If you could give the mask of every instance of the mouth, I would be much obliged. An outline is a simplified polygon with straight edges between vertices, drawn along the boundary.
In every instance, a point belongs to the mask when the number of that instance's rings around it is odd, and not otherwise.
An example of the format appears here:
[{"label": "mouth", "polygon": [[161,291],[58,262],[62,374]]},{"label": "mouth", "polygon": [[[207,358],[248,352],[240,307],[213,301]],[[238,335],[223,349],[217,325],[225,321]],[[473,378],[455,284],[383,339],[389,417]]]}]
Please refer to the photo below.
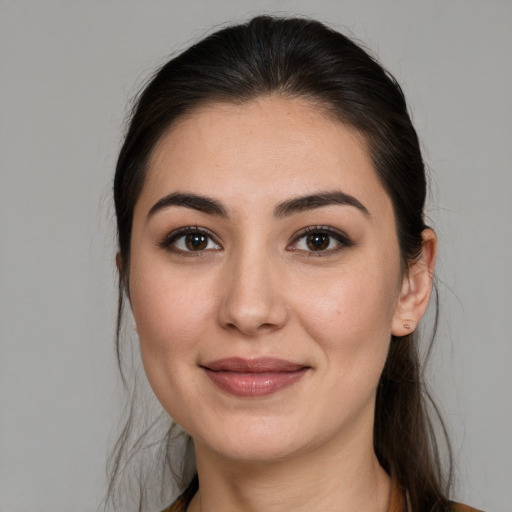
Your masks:
[{"label": "mouth", "polygon": [[200,366],[214,384],[223,391],[238,397],[260,397],[272,394],[294,384],[304,377],[310,367],[284,360],[272,358],[247,359],[239,358],[224,358]]}]

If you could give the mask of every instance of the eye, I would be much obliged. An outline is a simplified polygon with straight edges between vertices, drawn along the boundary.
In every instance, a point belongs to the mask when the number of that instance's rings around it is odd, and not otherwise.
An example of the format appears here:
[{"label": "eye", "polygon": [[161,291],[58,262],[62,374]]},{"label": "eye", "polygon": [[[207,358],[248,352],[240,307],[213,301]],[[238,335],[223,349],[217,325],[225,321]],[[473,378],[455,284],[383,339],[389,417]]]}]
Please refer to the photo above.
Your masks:
[{"label": "eye", "polygon": [[293,250],[297,250],[312,253],[328,253],[335,252],[349,246],[353,245],[349,238],[344,234],[328,227],[317,226],[315,227],[309,227],[303,230],[295,240],[290,248]]},{"label": "eye", "polygon": [[203,228],[193,227],[184,227],[174,231],[167,235],[160,245],[164,248],[179,253],[199,253],[212,250],[221,250],[222,248],[214,239],[211,233]]}]

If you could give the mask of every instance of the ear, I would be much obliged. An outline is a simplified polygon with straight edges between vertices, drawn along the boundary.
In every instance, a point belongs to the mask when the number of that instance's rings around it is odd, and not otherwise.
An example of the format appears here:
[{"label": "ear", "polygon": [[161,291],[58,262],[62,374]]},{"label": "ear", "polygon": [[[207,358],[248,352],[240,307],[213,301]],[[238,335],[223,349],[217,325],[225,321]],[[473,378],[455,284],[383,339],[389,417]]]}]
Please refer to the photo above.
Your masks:
[{"label": "ear", "polygon": [[414,331],[427,308],[431,294],[437,249],[437,238],[435,232],[429,228],[422,231],[422,246],[421,253],[417,259],[410,263],[407,274],[403,278],[402,288],[398,299],[392,324],[392,334],[399,337],[407,335]]}]

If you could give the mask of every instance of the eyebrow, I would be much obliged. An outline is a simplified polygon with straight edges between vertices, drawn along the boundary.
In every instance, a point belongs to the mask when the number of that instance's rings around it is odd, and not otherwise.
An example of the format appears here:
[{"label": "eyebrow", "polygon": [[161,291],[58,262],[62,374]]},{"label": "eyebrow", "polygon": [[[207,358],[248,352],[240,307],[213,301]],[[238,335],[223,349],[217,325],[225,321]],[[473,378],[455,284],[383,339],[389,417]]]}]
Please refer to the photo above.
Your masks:
[{"label": "eyebrow", "polygon": [[365,216],[370,217],[369,211],[360,201],[353,196],[340,191],[333,191],[331,192],[322,192],[311,195],[290,199],[279,204],[275,209],[274,216],[280,218],[286,217],[296,213],[304,211],[332,205],[345,205],[354,207],[361,211]]},{"label": "eyebrow", "polygon": [[[353,206],[369,217],[370,215],[366,207],[357,199],[353,196],[340,191],[333,191],[331,192],[322,192],[314,194],[290,199],[278,204],[274,211],[275,218],[284,218],[300,212],[314,209],[326,206],[335,205]],[[209,197],[190,193],[182,193],[176,192],[163,197],[152,206],[147,215],[148,219],[158,212],[172,206],[184,207],[192,209],[208,214],[228,218],[227,210],[220,201]]]},{"label": "eyebrow", "polygon": [[205,196],[187,193],[182,193],[176,192],[163,197],[152,206],[147,215],[148,219],[158,212],[172,206],[180,206],[196,210],[208,214],[228,218],[227,210],[219,201]]}]

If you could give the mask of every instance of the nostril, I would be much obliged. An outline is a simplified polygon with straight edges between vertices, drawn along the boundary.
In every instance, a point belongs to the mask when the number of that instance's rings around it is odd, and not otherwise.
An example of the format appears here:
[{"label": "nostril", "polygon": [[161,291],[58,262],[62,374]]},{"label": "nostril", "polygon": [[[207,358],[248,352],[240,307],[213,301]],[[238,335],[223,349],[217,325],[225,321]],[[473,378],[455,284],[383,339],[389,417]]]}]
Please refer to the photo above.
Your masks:
[{"label": "nostril", "polygon": [[247,336],[254,336],[258,335],[272,332],[280,329],[282,325],[269,322],[258,323],[256,322],[252,323],[248,322],[235,322],[231,321],[223,324],[223,328],[231,332],[237,332]]},{"label": "nostril", "polygon": [[261,270],[256,272],[253,264],[253,272],[236,272],[222,285],[223,293],[217,305],[217,320],[224,329],[231,332],[237,331],[248,336],[253,336],[267,332],[272,332],[282,327],[286,321],[287,315],[284,299],[279,292],[279,287],[275,285],[268,272]]},{"label": "nostril", "polygon": [[270,323],[263,323],[259,328],[259,329],[272,330],[278,328],[278,326],[274,324]]}]

